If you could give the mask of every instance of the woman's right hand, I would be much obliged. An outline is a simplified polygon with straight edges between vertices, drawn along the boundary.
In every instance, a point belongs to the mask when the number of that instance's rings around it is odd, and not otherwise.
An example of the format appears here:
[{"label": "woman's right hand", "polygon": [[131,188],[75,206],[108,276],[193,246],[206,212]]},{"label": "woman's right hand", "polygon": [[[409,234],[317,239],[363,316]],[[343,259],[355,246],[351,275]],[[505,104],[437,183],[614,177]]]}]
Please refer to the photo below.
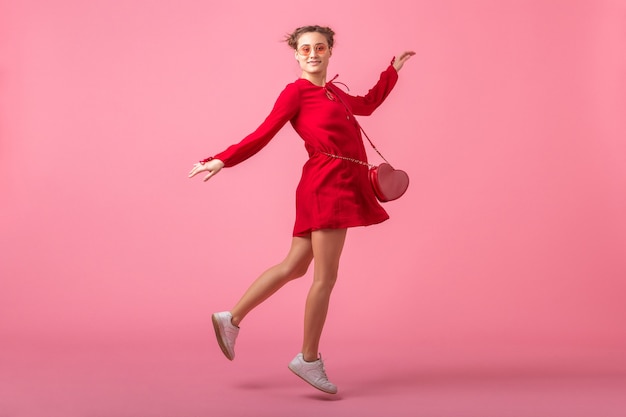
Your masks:
[{"label": "woman's right hand", "polygon": [[203,164],[199,162],[195,164],[192,169],[189,173],[188,177],[191,178],[199,173],[205,171],[210,172],[204,177],[203,181],[205,182],[209,180],[213,176],[219,172],[224,166],[224,164],[221,160],[217,159],[213,159],[208,161]]}]

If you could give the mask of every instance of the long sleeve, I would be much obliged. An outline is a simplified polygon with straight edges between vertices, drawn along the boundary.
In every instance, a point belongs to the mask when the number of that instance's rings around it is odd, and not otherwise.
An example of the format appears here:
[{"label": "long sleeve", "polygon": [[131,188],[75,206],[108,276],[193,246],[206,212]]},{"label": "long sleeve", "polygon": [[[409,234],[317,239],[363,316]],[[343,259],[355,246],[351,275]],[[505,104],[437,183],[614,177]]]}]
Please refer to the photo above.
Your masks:
[{"label": "long sleeve", "polygon": [[289,84],[281,93],[276,101],[272,110],[263,123],[252,133],[247,136],[240,142],[229,147],[224,151],[213,157],[224,162],[225,167],[231,167],[244,161],[257,153],[267,145],[283,126],[297,114],[299,107],[299,92],[297,86],[293,84]]},{"label": "long sleeve", "polygon": [[353,96],[345,93],[336,87],[334,91],[339,90],[345,101],[350,107],[353,114],[367,116],[373,113],[374,110],[384,101],[396,84],[398,79],[398,74],[394,67],[391,64],[386,70],[382,72],[378,81],[374,87],[364,96]]}]

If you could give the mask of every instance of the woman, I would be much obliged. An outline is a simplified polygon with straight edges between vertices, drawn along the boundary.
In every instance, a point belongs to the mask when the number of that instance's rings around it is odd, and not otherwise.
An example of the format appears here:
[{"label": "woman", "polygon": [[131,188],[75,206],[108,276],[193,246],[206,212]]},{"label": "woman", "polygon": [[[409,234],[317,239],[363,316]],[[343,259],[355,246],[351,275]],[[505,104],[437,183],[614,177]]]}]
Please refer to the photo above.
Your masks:
[{"label": "woman", "polygon": [[204,171],[208,172],[203,181],[209,180],[224,167],[232,167],[260,151],[288,121],[302,138],[310,158],[304,165],[302,176],[296,192],[296,218],[291,246],[286,258],[260,275],[231,310],[213,314],[212,318],[219,346],[228,359],[233,360],[235,355],[234,347],[240,323],[249,312],[288,282],[305,274],[311,262],[314,261],[314,277],[306,301],[302,350],[288,366],[294,373],[319,390],[333,394],[337,392],[337,387],[328,380],[319,351],[319,344],[328,309],[330,296],[337,278],[338,266],[348,227],[372,225],[386,220],[389,216],[378,203],[369,184],[366,166],[329,156],[337,155],[366,161],[366,154],[358,126],[347,108],[355,115],[368,115],[383,102],[397,81],[397,73],[414,52],[404,52],[383,72],[377,84],[364,97],[355,97],[347,94],[325,79],[334,41],[334,33],[329,27],[307,26],[296,29],[286,40],[293,49],[302,72],[300,78],[286,87],[279,96],[270,114],[257,130],[238,143],[218,154],[196,163],[189,174],[190,178]]}]

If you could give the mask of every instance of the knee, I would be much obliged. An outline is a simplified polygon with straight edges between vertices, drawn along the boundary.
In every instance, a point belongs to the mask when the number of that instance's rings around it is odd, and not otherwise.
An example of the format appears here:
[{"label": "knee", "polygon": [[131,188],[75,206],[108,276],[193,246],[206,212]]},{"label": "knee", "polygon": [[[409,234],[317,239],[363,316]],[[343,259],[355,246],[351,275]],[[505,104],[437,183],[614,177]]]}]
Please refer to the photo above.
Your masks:
[{"label": "knee", "polygon": [[309,263],[302,262],[298,263],[286,262],[282,264],[284,276],[289,280],[291,280],[299,278],[305,275],[308,271]]},{"label": "knee", "polygon": [[336,284],[337,278],[337,273],[324,273],[316,272],[314,275],[314,282],[321,287],[332,290]]}]

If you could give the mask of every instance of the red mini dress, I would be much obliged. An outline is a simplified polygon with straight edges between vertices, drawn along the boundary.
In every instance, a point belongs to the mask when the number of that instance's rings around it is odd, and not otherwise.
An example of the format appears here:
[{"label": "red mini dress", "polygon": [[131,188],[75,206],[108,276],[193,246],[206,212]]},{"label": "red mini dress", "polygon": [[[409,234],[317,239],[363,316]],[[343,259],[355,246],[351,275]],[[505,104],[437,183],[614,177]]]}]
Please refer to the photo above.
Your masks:
[{"label": "red mini dress", "polygon": [[293,236],[309,236],[312,231],[323,229],[338,229],[376,224],[386,220],[390,217],[378,202],[369,183],[367,166],[329,156],[324,153],[368,161],[359,126],[345,106],[355,115],[370,115],[385,99],[396,84],[399,75],[391,64],[381,75],[375,86],[364,96],[353,96],[346,93],[330,81],[322,88],[302,78],[286,86],[278,98],[270,114],[258,128],[240,142],[229,147],[213,157],[222,160],[227,168],[242,162],[260,151],[288,121],[303,140],[309,157],[303,167],[301,179],[296,191],[296,215]]}]

